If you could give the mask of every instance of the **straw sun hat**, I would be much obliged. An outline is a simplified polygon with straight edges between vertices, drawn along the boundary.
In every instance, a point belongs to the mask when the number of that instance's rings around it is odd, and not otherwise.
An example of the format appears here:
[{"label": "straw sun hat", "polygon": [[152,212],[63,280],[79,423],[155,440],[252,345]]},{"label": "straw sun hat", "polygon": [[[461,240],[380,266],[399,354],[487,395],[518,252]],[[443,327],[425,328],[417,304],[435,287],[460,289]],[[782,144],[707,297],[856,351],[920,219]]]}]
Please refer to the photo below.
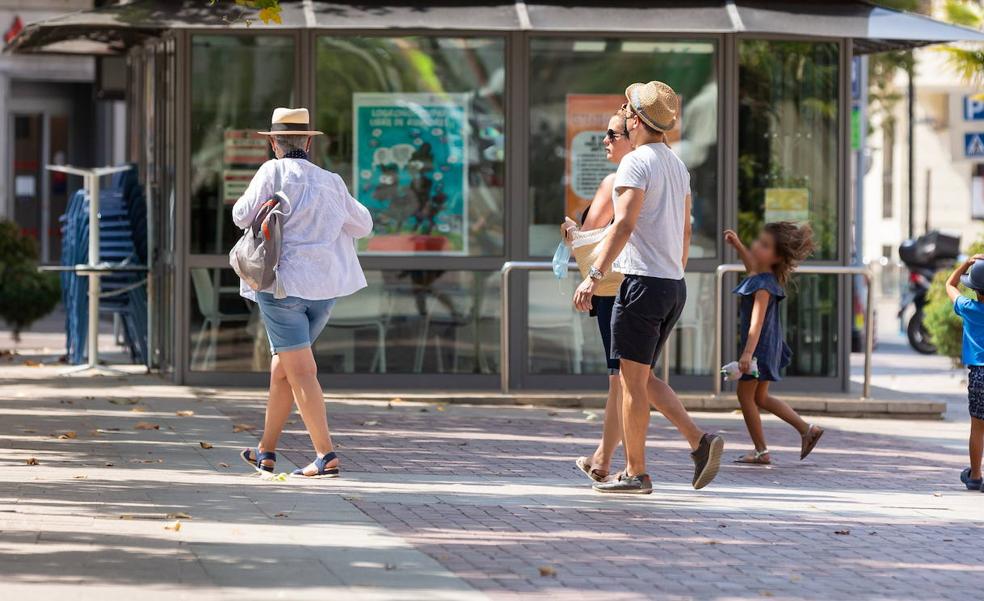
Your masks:
[{"label": "straw sun hat", "polygon": [[309,113],[306,108],[299,108],[293,109],[289,108],[277,107],[273,113],[270,131],[262,131],[257,133],[264,135],[299,135],[308,136],[323,135],[323,132],[310,129],[310,122]]},{"label": "straw sun hat", "polygon": [[634,83],[626,88],[625,95],[629,106],[638,117],[652,128],[664,133],[672,130],[676,123],[678,111],[678,97],[672,88],[663,82],[651,81],[647,83]]}]

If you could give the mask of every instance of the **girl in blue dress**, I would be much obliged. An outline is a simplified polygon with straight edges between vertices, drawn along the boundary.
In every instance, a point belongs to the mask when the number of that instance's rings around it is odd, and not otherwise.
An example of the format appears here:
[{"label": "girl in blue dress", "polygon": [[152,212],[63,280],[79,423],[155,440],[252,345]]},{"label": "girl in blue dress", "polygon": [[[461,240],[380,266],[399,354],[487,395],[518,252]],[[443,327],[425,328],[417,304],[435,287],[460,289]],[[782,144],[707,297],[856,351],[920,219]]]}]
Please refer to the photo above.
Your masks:
[{"label": "girl in blue dress", "polygon": [[[733,292],[739,296],[742,353],[739,362],[742,376],[736,389],[745,422],[756,450],[738,458],[737,463],[770,464],[771,460],[765,440],[760,417],[760,408],[770,412],[795,428],[801,435],[801,461],[813,450],[823,433],[823,429],[807,423],[785,402],[770,395],[769,383],[781,380],[780,371],[789,365],[792,353],[784,338],[780,318],[779,304],[785,297],[784,286],[795,267],[813,252],[812,230],[808,224],[798,225],[791,222],[767,223],[749,250],[733,230],[724,231],[725,241],[734,247],[749,274]],[[750,370],[753,358],[757,361],[758,373],[753,375]]]}]

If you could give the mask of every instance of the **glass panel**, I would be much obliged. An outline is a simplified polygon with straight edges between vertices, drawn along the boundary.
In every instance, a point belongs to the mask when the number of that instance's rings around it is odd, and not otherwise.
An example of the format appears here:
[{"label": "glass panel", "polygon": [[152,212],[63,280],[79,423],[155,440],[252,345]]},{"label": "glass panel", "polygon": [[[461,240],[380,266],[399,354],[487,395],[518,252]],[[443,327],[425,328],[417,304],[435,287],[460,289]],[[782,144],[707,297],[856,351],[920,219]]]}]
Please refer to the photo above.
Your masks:
[{"label": "glass panel", "polygon": [[[582,279],[577,271],[571,271],[566,279],[558,280],[550,272],[530,272],[529,277],[528,369],[531,374],[607,374],[604,350],[596,318],[575,311],[572,306],[573,291]],[[688,300],[683,313],[676,326],[668,347],[671,373],[681,375],[710,375],[714,336],[714,275],[709,273],[689,273],[685,275],[688,291]]]},{"label": "glass panel", "polygon": [[629,83],[659,79],[671,85],[681,98],[680,128],[670,133],[671,145],[691,171],[694,225],[691,258],[716,257],[717,241],[717,139],[718,87],[716,79],[716,44],[712,41],[657,41],[548,38],[531,40],[530,77],[530,136],[529,201],[530,213],[529,248],[532,256],[550,256],[558,241],[558,225],[566,214],[576,220],[606,174],[615,170],[615,165],[607,163],[601,143],[610,117],[624,101],[624,91]]},{"label": "glass panel", "polygon": [[[423,373],[494,374],[498,372],[500,301],[498,272],[438,271],[367,271],[368,287],[354,295],[340,299],[333,310],[328,326],[316,342],[315,354],[321,373]],[[264,328],[256,307],[238,296],[238,279],[231,269],[191,269],[191,368],[197,371],[263,371],[269,368],[270,354]]]},{"label": "glass panel", "polygon": [[[818,249],[813,259],[838,259],[838,138],[839,44],[831,42],[745,41],[740,42],[739,96],[739,231],[745,241],[753,239],[765,222],[781,220],[807,221],[812,225]],[[783,305],[787,341],[793,346],[794,357],[787,375],[836,376],[838,351],[837,310],[838,287],[836,277],[802,276],[786,289],[789,296]]]},{"label": "glass panel", "polygon": [[[48,229],[48,254],[43,258],[47,262],[57,261],[61,254],[61,224],[58,218],[64,215],[68,204],[69,194],[75,190],[68,185],[77,182],[79,178],[73,178],[76,182],[71,182],[67,174],[56,172],[49,172],[47,176],[49,178]],[[69,137],[70,125],[68,115],[51,115],[49,119],[49,157],[48,164],[61,165],[69,164]]]},{"label": "glass panel", "polygon": [[740,46],[739,96],[739,231],[745,241],[754,238],[764,222],[782,220],[809,221],[814,229],[818,249],[815,259],[837,259],[838,201],[838,121],[839,44],[835,43],[742,40]]},{"label": "glass panel", "polygon": [[41,191],[43,132],[43,115],[39,113],[26,115],[13,115],[14,125],[14,218],[23,233],[34,238],[40,242],[42,227],[42,189]]},{"label": "glass panel", "polygon": [[317,124],[330,135],[318,140],[316,162],[342,176],[356,197],[374,212],[375,235],[360,242],[360,252],[374,254],[436,254],[485,256],[503,253],[504,159],[504,41],[499,38],[409,37],[320,37],[317,43]]},{"label": "glass panel", "polygon": [[194,35],[192,39],[190,140],[191,148],[191,186],[190,253],[195,254],[223,254],[231,248],[239,233],[231,222],[231,208],[259,165],[269,157],[264,140],[254,132],[268,128],[274,107],[294,105],[294,44],[292,38],[283,36]]}]

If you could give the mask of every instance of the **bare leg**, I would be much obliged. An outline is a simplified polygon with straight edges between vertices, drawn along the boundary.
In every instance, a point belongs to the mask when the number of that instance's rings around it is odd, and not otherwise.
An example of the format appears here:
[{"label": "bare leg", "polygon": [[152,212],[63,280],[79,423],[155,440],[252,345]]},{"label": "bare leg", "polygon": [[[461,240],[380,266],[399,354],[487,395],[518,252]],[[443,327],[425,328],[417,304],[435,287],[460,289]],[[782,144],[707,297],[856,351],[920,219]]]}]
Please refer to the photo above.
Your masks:
[{"label": "bare leg", "polygon": [[969,441],[970,464],[971,470],[970,478],[979,480],[982,476],[981,466],[982,462],[982,452],[984,452],[984,420],[971,417],[971,431]]},{"label": "bare leg", "polygon": [[[286,374],[279,360],[279,356],[275,355],[272,360],[269,394],[265,417],[263,435],[258,445],[260,452],[276,451],[280,435],[292,411],[294,399]],[[272,467],[272,462],[265,460],[263,464]]]},{"label": "bare leg", "polygon": [[609,390],[605,408],[603,432],[601,440],[591,459],[592,468],[604,472],[610,472],[611,463],[615,450],[622,441],[621,408],[621,384],[619,375],[609,375]]},{"label": "bare leg", "polygon": [[763,409],[776,416],[795,428],[801,435],[805,435],[809,431],[810,425],[805,421],[785,402],[768,394],[769,381],[758,382],[758,386],[755,392],[755,402],[760,409]]},{"label": "bare leg", "polygon": [[[308,431],[317,455],[321,456],[333,450],[333,445],[328,428],[326,410],[322,390],[317,378],[317,368],[311,347],[301,349],[281,352],[279,356],[303,421]],[[339,462],[335,458],[325,466],[334,468]],[[307,471],[313,473],[313,466],[309,466]]]},{"label": "bare leg", "polygon": [[620,376],[622,387],[622,419],[623,441],[626,458],[626,474],[632,476],[640,475],[646,473],[645,458],[645,445],[648,428],[650,410],[647,385],[651,366],[624,359],[620,360]]},{"label": "bare leg", "polygon": [[761,418],[757,402],[757,389],[766,383],[760,383],[755,380],[743,380],[738,382],[737,389],[737,394],[746,426],[756,451],[764,451],[767,447],[761,422]]},{"label": "bare leg", "polygon": [[649,402],[666,417],[686,439],[692,450],[697,449],[704,433],[694,422],[671,387],[654,375],[648,367],[646,371],[648,375],[647,388]]}]

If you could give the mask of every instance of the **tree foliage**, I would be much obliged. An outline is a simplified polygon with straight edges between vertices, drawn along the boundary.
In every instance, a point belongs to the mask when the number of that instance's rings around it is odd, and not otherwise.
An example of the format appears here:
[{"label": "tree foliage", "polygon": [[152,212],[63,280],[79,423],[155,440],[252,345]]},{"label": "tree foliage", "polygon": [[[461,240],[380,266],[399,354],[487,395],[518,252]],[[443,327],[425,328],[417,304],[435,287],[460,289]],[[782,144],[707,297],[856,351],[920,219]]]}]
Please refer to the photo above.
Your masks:
[{"label": "tree foliage", "polygon": [[37,272],[37,251],[35,241],[21,233],[17,225],[9,221],[1,221],[0,226],[0,317],[11,327],[14,340],[19,340],[21,331],[53,310],[60,298],[60,288],[57,275]]},{"label": "tree foliage", "polygon": [[[948,55],[948,63],[966,82],[975,85],[984,85],[984,49],[981,45],[969,46],[947,46],[941,49]],[[984,29],[984,4],[979,0],[948,0],[945,4],[945,14],[948,21],[966,27],[979,30]]]},{"label": "tree foliage", "polygon": [[[249,26],[253,20],[249,15],[255,14],[264,24],[276,23],[278,24],[282,23],[281,12],[282,11],[279,0],[221,0],[227,2],[233,2],[244,10],[240,18]],[[220,0],[208,0],[208,6],[215,6]]]}]

